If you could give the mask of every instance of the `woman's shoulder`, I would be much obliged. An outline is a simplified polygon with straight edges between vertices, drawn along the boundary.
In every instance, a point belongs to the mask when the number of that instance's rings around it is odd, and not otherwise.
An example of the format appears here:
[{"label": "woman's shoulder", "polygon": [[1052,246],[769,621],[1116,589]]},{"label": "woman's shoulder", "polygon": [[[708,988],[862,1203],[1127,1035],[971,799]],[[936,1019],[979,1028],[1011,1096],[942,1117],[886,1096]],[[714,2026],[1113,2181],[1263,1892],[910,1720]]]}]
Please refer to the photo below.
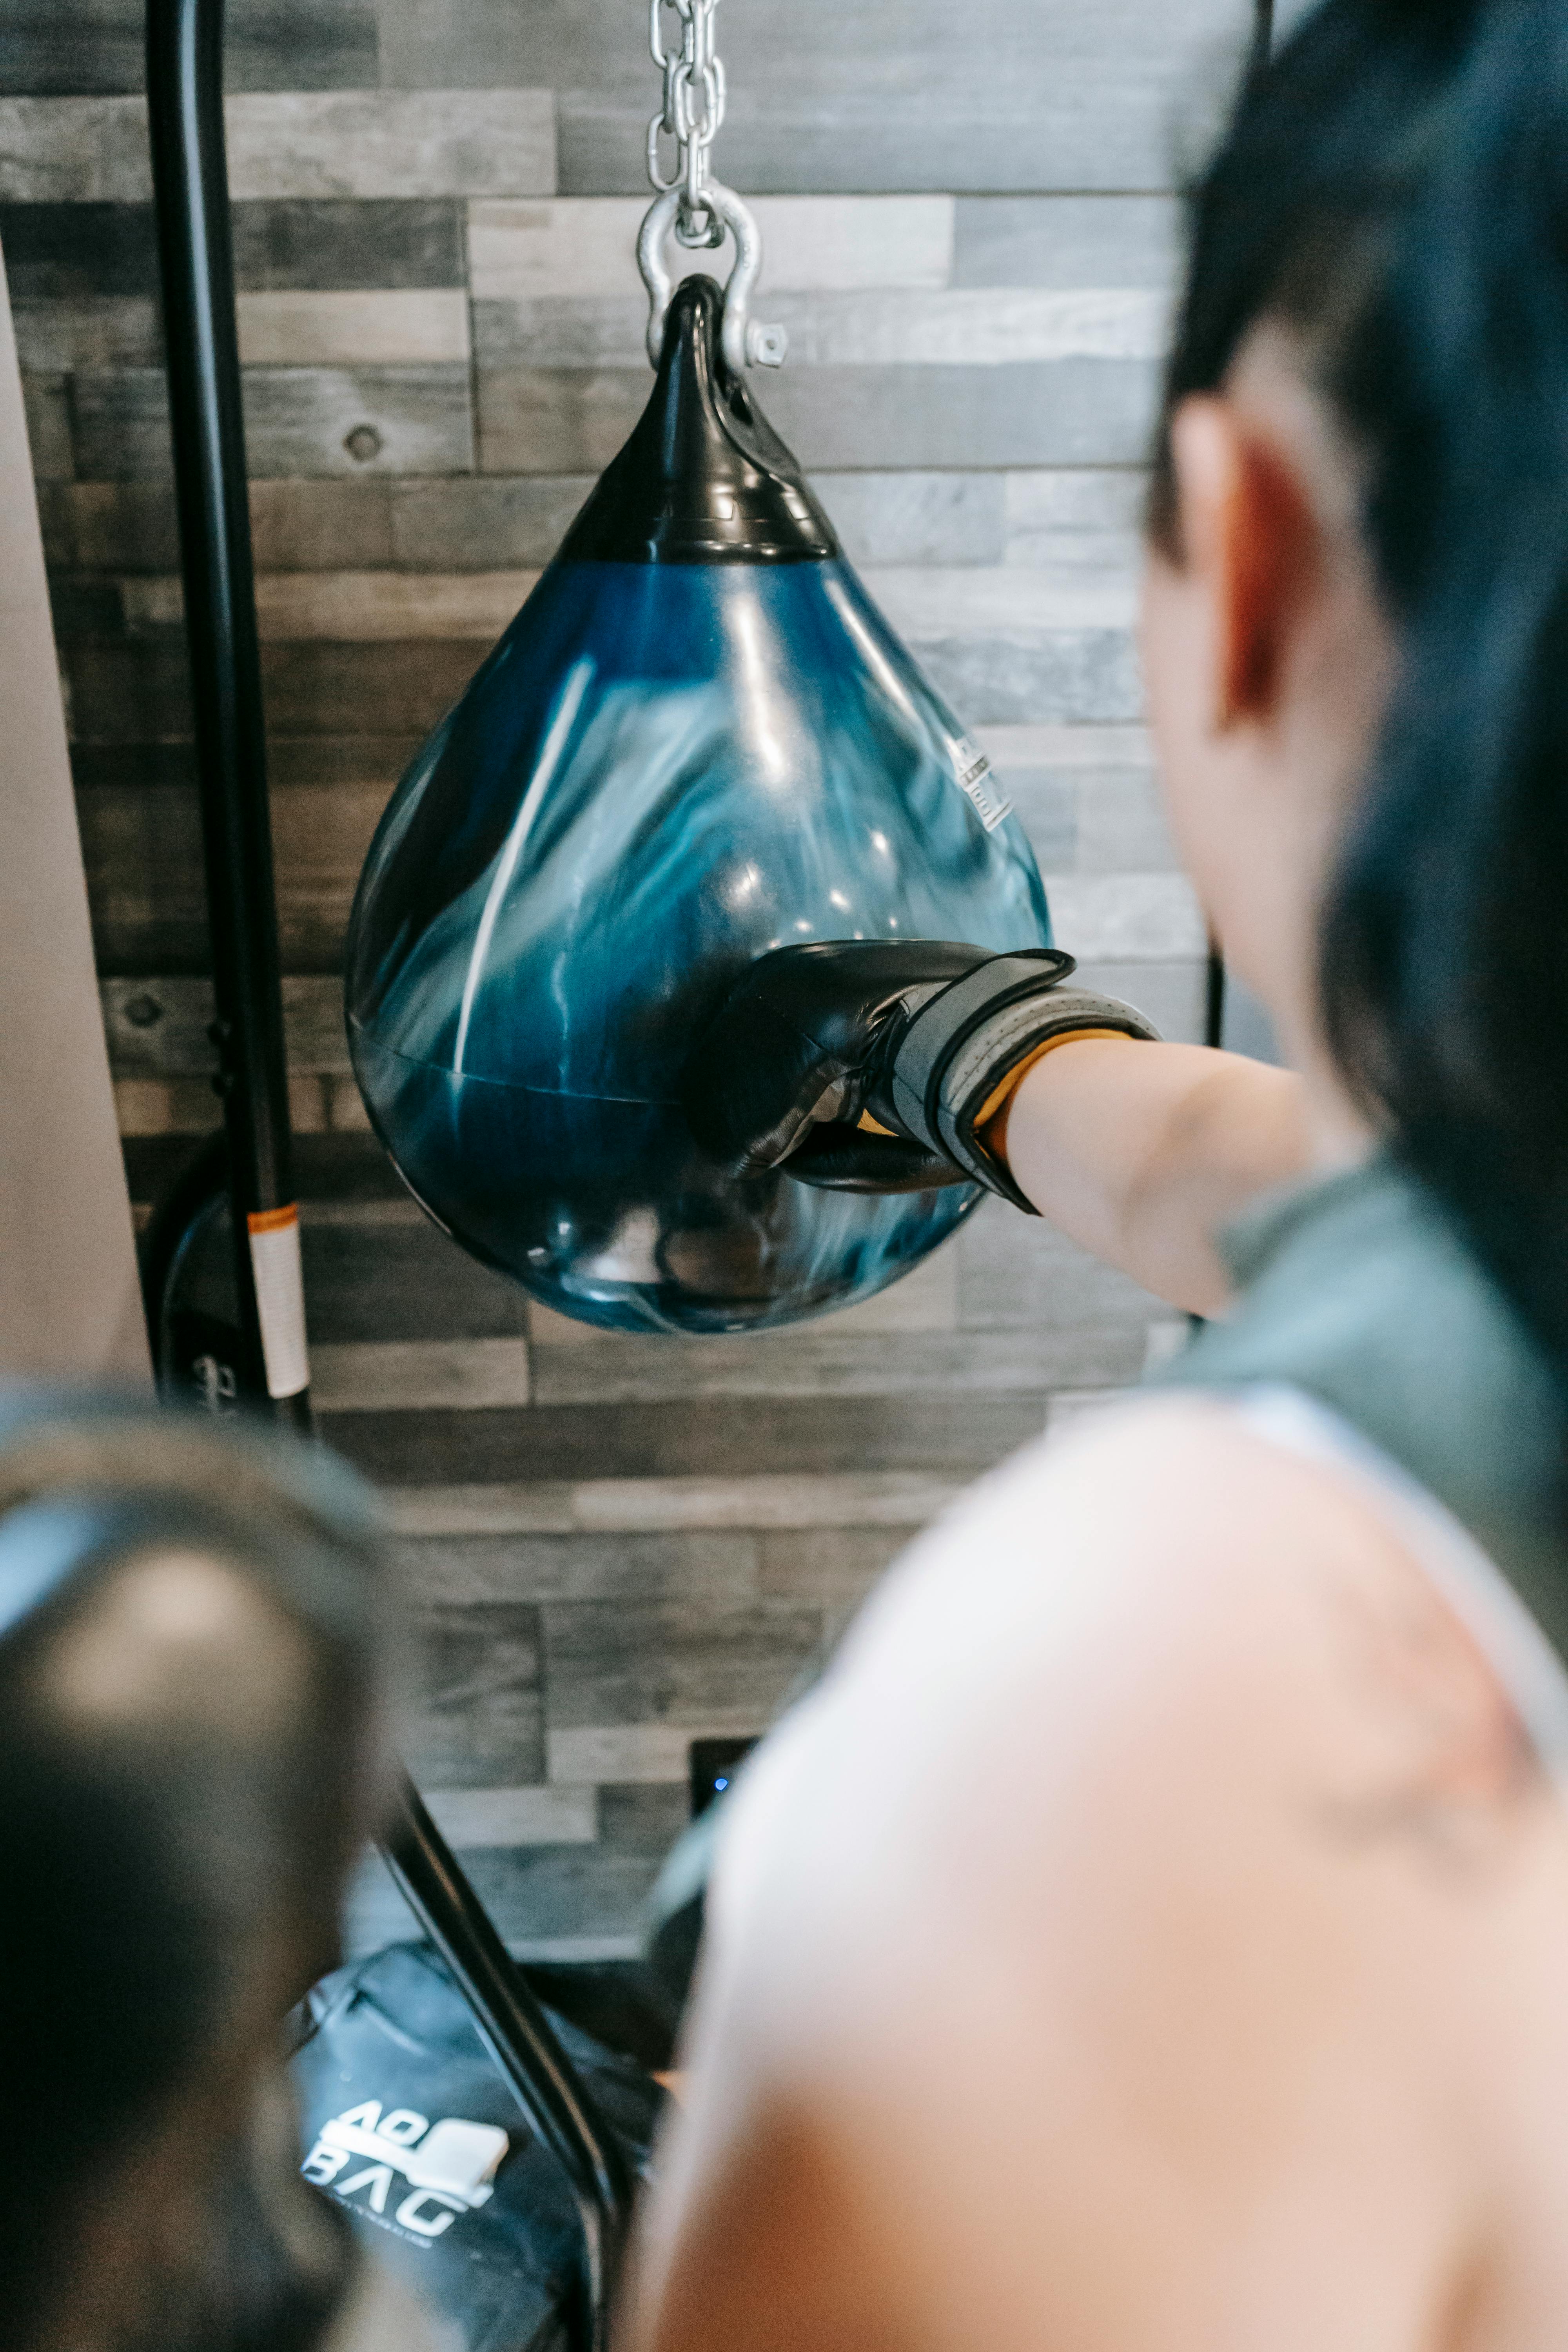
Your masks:
[{"label": "woman's shoulder", "polygon": [[[1568,2180],[1568,2004],[1556,1962],[1568,1925],[1568,1834],[1504,1690],[1365,1491],[1272,1441],[1220,1399],[1173,1393],[1121,1404],[1014,1458],[924,1535],[867,1611],[827,1680],[749,1769],[721,1854],[703,2014],[760,2102],[782,2095],[839,2181],[877,2183],[865,2261],[928,2297],[984,2274],[998,2298],[990,2340],[1032,2340],[1025,2315],[1047,2309],[1073,2338],[1150,2342],[1149,2311],[1187,2309],[1182,2341],[1283,2340],[1237,2315],[1237,2281],[1270,2267],[1303,2298],[1290,2342],[1352,2340],[1376,2311],[1380,2341],[1423,2343],[1453,2248],[1506,2274],[1537,2224],[1492,2230],[1502,2186]],[[932,2213],[930,2249],[885,2217]]]},{"label": "woman's shoulder", "polygon": [[1352,1591],[1386,1606],[1397,1590],[1407,1610],[1430,1598],[1434,1624],[1444,1613],[1392,1520],[1354,1480],[1279,1443],[1226,1396],[1173,1390],[1139,1395],[1083,1411],[978,1482],[911,1546],[854,1628],[842,1659],[845,1676],[878,1684],[906,1673],[918,1648],[955,1696],[964,1684],[997,1697],[1026,1673],[1051,1675],[1096,1663],[1106,1704],[1125,1675],[1156,1665],[1172,1705],[1191,1704],[1186,1694],[1226,1686],[1239,1664],[1293,1684],[1310,1672]]},{"label": "woman's shoulder", "polygon": [[[1094,1822],[1096,1899],[1118,1878],[1136,1908],[1173,1851],[1198,1864],[1217,1897],[1247,1903],[1276,1877],[1286,1905],[1314,1902],[1336,1878],[1338,1835],[1441,1863],[1456,1822],[1503,1835],[1532,1761],[1511,1697],[1373,1495],[1332,1465],[1280,1446],[1221,1398],[1171,1391],[1120,1402],[1027,1449],[984,1479],[917,1540],[860,1616],[820,1692],[757,1775],[756,1811],[834,1824],[825,1844],[813,1827],[801,1852],[816,1906],[865,1905],[864,1853],[909,1857],[912,1873],[963,1869],[977,1904],[1006,1904],[1030,1876],[1044,1888],[1081,1865],[1080,1829]],[[734,1846],[748,1843],[742,1806]]]}]

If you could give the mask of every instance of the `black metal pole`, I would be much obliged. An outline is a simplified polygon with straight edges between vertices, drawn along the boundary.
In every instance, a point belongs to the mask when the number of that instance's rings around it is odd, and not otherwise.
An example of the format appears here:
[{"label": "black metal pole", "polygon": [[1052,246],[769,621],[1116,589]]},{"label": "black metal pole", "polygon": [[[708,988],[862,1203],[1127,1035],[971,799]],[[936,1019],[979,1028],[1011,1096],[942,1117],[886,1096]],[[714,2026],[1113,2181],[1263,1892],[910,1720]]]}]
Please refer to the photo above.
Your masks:
[{"label": "black metal pole", "polygon": [[1222,950],[1211,937],[1205,964],[1205,1044],[1213,1048],[1222,1048],[1224,1044],[1226,974]]},{"label": "black metal pole", "polygon": [[258,1300],[258,1264],[268,1285],[283,1253],[284,1289],[297,1240],[280,979],[223,118],[223,0],[147,0],[147,72],[149,121],[162,269],[170,410],[212,947],[216,1041],[227,1144],[243,1361],[237,1369],[251,1399],[307,1429],[310,1422],[301,1328],[289,1330],[290,1297],[269,1295],[266,1338]]},{"label": "black metal pole", "polygon": [[[1216,940],[1210,939],[1205,969],[1205,1043],[1216,1049],[1224,1045],[1226,973],[1222,951]],[[1268,68],[1272,54],[1274,22],[1274,0],[1254,0],[1254,31],[1247,71],[1247,87],[1254,89]]]},{"label": "black metal pole", "polygon": [[386,1857],[412,1905],[457,1979],[481,2034],[542,2141],[556,2158],[574,2189],[583,2230],[584,2260],[578,2316],[579,2341],[595,2352],[605,2352],[612,2291],[631,2212],[634,2183],[618,2146],[598,2116],[542,2011],[410,1781],[405,1783],[398,1822],[385,1846]]},{"label": "black metal pole", "polygon": [[[223,118],[223,0],[147,0],[148,103],[161,255],[172,429],[212,944],[220,1092],[224,1101],[246,1388],[257,1401],[269,1398],[269,1357],[258,1296],[256,1234],[279,1231],[294,1211],[282,1006]],[[633,2185],[624,2160],[472,1888],[409,1782],[386,1851],[394,1870],[458,1983],[479,2029],[533,2126],[567,2173],[582,2215],[584,2253],[577,2341],[603,2352],[615,2269],[629,2218]],[[311,1425],[306,1385],[272,1405],[305,1431]]]},{"label": "black metal pole", "polygon": [[1255,82],[1267,69],[1272,55],[1274,23],[1274,0],[1254,0],[1255,9],[1254,38],[1248,69],[1248,79]]}]

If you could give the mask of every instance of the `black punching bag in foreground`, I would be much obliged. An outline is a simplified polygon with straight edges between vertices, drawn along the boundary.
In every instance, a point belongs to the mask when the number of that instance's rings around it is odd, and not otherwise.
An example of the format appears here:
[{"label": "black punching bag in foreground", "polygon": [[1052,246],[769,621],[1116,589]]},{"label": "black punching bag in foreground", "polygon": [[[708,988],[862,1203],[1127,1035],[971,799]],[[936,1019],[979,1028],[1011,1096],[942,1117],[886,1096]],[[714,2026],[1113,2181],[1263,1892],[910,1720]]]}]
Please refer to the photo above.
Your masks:
[{"label": "black punching bag in foreground", "polygon": [[929,1254],[976,1204],[972,1186],[875,1198],[820,1190],[777,1172],[735,1181],[699,1150],[676,1098],[684,1058],[748,962],[774,948],[805,940],[934,937],[1000,950],[1050,944],[1049,917],[1032,853],[976,751],[866,595],[792,458],[720,355],[720,289],[696,276],[675,295],[650,404],[521,613],[399,784],[374,838],[356,899],[350,944],[347,1012],[354,1068],[376,1129],[419,1202],[463,1246],[560,1312],[610,1328],[718,1333],[777,1326],[870,1296]]}]

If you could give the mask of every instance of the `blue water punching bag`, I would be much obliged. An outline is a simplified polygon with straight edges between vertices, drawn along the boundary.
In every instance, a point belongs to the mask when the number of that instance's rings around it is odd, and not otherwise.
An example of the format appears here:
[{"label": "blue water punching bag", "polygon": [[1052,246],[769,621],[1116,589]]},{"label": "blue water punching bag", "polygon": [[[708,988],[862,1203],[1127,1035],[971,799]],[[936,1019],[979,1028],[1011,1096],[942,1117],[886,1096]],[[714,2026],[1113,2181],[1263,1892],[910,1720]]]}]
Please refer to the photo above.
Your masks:
[{"label": "blue water punching bag", "polygon": [[676,1098],[684,1057],[751,959],[798,940],[934,937],[999,950],[1050,944],[1047,907],[1030,848],[978,753],[868,597],[796,467],[723,352],[724,299],[711,278],[693,276],[668,303],[657,382],[647,410],[517,618],[400,782],[374,841],[356,898],[349,949],[348,1010],[353,1066],[376,1129],[418,1201],[463,1246],[556,1310],[606,1328],[726,1333],[783,1325],[871,1295],[928,1255],[976,1204],[973,1186],[874,1197],[821,1190],[778,1171],[737,1181],[700,1153]]}]

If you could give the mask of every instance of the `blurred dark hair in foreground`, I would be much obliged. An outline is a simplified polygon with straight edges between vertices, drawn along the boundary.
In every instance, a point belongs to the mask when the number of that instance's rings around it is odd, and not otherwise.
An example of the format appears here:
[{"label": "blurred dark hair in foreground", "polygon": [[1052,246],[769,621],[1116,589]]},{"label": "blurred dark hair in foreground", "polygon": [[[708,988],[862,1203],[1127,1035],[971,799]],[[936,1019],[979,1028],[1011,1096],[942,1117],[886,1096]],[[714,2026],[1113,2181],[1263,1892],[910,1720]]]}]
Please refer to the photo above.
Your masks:
[{"label": "blurred dark hair in foreground", "polygon": [[1341,1068],[1415,1170],[1447,1204],[1568,1387],[1568,10],[1560,0],[1323,0],[1252,82],[1194,194],[1190,275],[1167,378],[1150,521],[1156,544],[1181,561],[1168,423],[1186,395],[1217,391],[1255,327],[1282,328],[1341,429],[1357,479],[1364,539],[1399,648],[1399,671],[1365,793],[1348,826],[1324,912],[1321,976],[1330,1038]]},{"label": "blurred dark hair in foreground", "polygon": [[303,2188],[279,2062],[285,2013],[337,1958],[338,1918],[347,1873],[381,1818],[391,1777],[381,1713],[382,1576],[367,1499],[347,1472],[305,1449],[122,1404],[0,1397],[0,2333],[13,2352],[300,2352],[318,2340],[342,2293],[350,2261],[337,2218]]}]

